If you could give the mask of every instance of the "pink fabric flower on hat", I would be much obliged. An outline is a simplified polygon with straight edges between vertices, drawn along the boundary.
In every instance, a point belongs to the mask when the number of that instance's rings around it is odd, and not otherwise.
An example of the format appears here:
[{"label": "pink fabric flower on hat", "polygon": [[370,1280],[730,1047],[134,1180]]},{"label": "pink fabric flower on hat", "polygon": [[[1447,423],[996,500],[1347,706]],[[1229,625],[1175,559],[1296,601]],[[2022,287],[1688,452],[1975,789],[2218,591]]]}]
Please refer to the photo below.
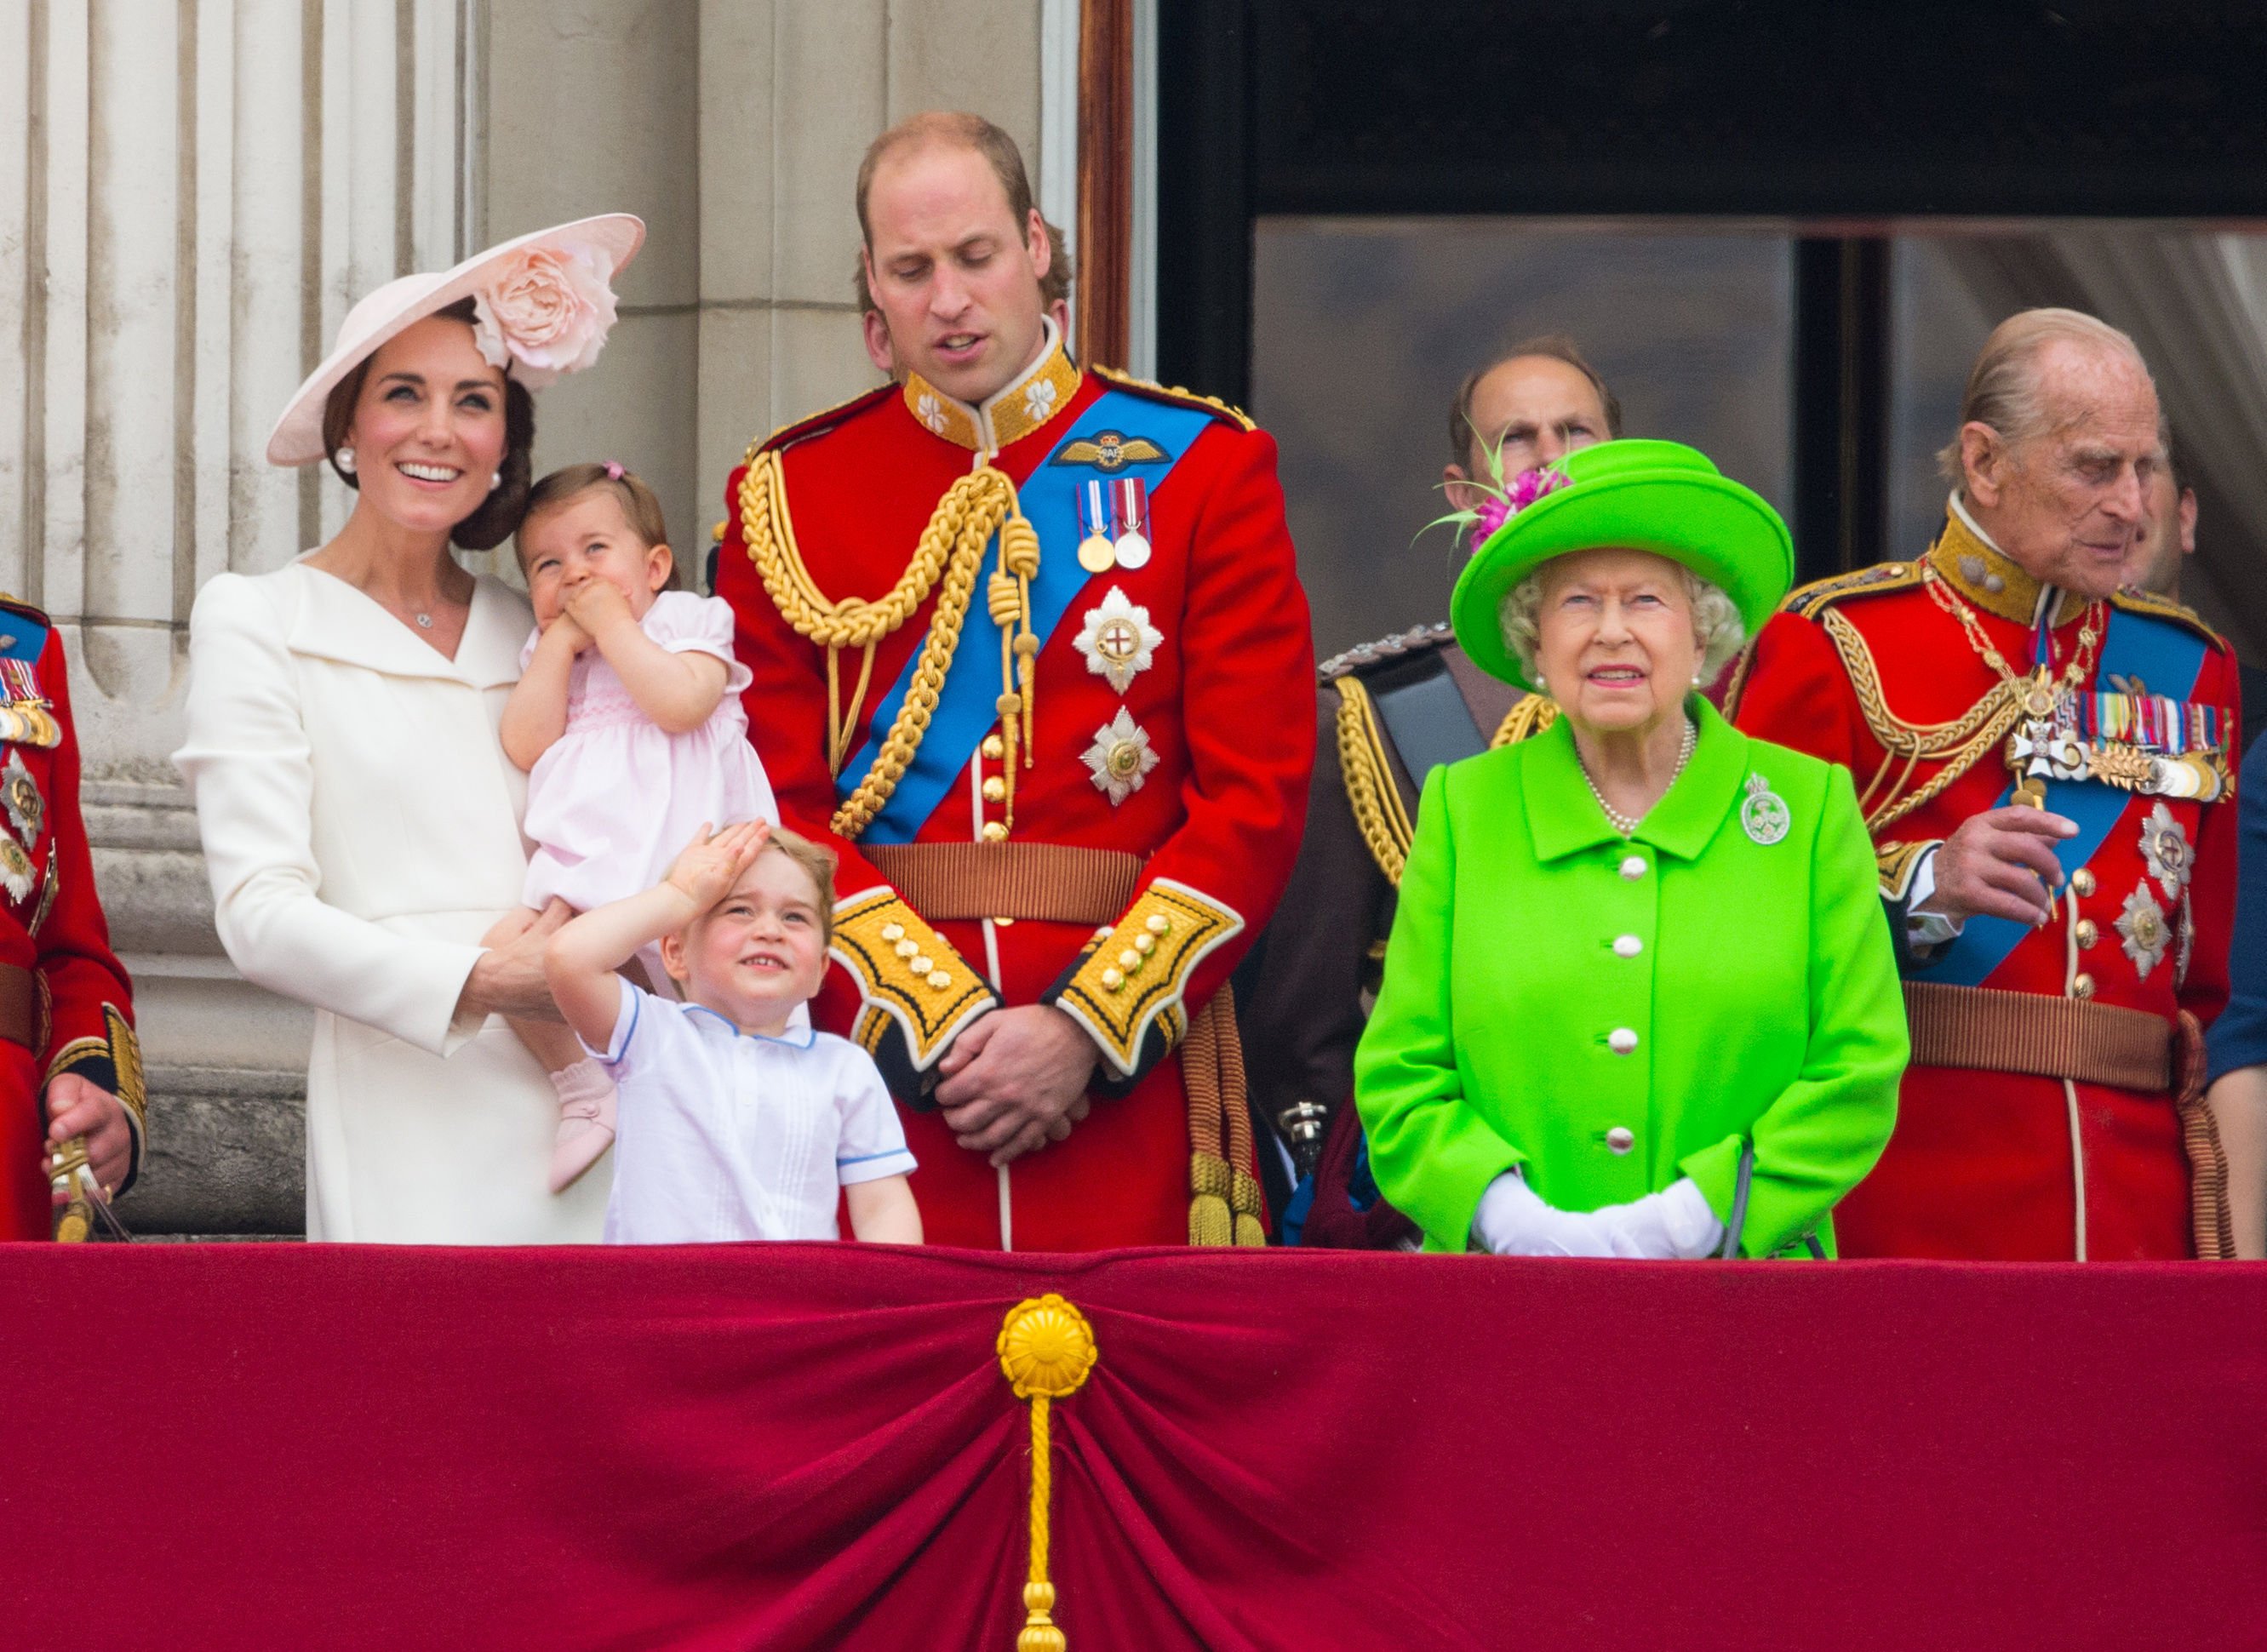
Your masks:
[{"label": "pink fabric flower on hat", "polygon": [[1474,544],[1483,543],[1512,517],[1548,494],[1571,485],[1572,479],[1565,471],[1547,466],[1526,471],[1515,479],[1504,496],[1486,498],[1473,513],[1472,538]]},{"label": "pink fabric flower on hat", "polygon": [[475,296],[475,341],[484,357],[494,366],[507,367],[530,389],[542,389],[561,375],[593,365],[616,318],[616,299],[610,288],[611,261],[604,252],[591,248],[533,245],[510,259]]}]

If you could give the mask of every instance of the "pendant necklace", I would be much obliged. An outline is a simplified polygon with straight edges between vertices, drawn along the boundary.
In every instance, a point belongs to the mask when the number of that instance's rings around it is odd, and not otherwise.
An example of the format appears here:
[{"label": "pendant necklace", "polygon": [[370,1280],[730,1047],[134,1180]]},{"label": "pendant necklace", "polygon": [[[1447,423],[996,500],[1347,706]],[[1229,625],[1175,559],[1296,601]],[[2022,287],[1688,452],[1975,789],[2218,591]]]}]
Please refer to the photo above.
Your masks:
[{"label": "pendant necklace", "polygon": [[[1581,764],[1578,754],[1578,764],[1596,801],[1611,826],[1625,838],[1632,836],[1641,822],[1643,815],[1633,818],[1625,815],[1608,803],[1586,765]],[[1674,786],[1692,757],[1697,746],[1697,725],[1688,715],[1678,757],[1664,793]]]}]

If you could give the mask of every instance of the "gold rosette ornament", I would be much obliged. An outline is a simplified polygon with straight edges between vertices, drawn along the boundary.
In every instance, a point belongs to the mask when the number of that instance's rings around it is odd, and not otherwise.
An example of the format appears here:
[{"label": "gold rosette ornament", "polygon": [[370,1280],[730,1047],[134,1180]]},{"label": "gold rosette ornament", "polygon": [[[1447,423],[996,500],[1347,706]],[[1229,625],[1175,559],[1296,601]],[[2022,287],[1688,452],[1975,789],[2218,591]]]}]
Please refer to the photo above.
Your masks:
[{"label": "gold rosette ornament", "polygon": [[1017,1637],[1016,1652],[1067,1652],[1067,1637],[1050,1618],[1056,1593],[1047,1576],[1051,1484],[1050,1401],[1069,1396],[1082,1385],[1099,1355],[1091,1327],[1078,1308],[1056,1294],[1023,1301],[1008,1313],[995,1343],[1001,1368],[1016,1399],[1031,1400],[1031,1466],[1030,1573],[1023,1595],[1029,1618]]}]

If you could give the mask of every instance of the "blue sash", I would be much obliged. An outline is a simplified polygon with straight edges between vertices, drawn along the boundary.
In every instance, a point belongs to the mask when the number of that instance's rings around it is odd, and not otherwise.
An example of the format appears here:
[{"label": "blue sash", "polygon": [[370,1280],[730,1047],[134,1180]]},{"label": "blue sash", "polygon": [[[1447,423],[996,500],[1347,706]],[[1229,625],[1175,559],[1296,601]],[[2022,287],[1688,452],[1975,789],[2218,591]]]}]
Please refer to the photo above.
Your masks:
[{"label": "blue sash", "polygon": [[[2114,675],[2144,680],[2150,692],[2185,701],[2191,697],[2207,651],[2202,640],[2178,625],[2112,607],[2096,677],[2101,682]],[[2047,808],[2073,820],[2080,829],[2073,837],[2053,845],[2065,879],[2091,859],[2124,814],[2132,794],[2098,780],[2048,782]],[[2030,931],[2027,925],[1995,917],[1976,916],[1968,918],[1960,935],[1939,953],[1937,961],[1912,972],[1916,978],[1959,986],[1981,986]],[[2007,807],[2013,796],[2013,779],[1994,807]]]},{"label": "blue sash", "polygon": [[[1032,626],[1043,647],[1090,581],[1123,577],[1114,569],[1089,576],[1074,553],[1081,537],[1076,502],[1078,483],[1106,474],[1093,466],[1051,463],[1067,444],[1109,430],[1156,441],[1168,457],[1106,473],[1110,480],[1140,477],[1151,495],[1213,418],[1213,414],[1108,389],[1071,424],[1018,492],[1022,512],[1037,530],[1042,549],[1039,570],[1031,585]],[[945,797],[985,735],[997,722],[1001,676],[996,632],[985,611],[984,582],[998,563],[996,533],[979,573],[969,614],[925,736],[891,797],[861,837],[864,844],[908,844]],[[838,801],[847,798],[867,773],[905,701],[922,651],[917,648],[873,712],[867,740],[836,778]]]}]

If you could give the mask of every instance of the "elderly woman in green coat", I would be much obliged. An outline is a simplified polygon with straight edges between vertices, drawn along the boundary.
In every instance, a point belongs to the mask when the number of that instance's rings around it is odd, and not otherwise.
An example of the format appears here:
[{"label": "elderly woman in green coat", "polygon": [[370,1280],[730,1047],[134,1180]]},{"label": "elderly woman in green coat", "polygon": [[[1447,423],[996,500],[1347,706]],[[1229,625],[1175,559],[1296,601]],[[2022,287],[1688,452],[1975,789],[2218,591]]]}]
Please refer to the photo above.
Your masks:
[{"label": "elderly woman in green coat", "polygon": [[1356,1056],[1356,1096],[1381,1190],[1423,1229],[1427,1250],[1662,1259],[1832,1252],[1831,1208],[1874,1165],[1889,1134],[1909,1042],[1873,851],[1846,770],[1742,735],[1698,692],[1784,596],[1793,571],[1787,530],[1770,505],[1679,443],[1626,440],[1578,451],[1515,490],[1515,511],[1485,541],[1458,581],[1451,609],[1458,641],[1477,665],[1551,697],[1563,713],[1537,736],[1433,771],[1426,785],[1375,1012]]}]

